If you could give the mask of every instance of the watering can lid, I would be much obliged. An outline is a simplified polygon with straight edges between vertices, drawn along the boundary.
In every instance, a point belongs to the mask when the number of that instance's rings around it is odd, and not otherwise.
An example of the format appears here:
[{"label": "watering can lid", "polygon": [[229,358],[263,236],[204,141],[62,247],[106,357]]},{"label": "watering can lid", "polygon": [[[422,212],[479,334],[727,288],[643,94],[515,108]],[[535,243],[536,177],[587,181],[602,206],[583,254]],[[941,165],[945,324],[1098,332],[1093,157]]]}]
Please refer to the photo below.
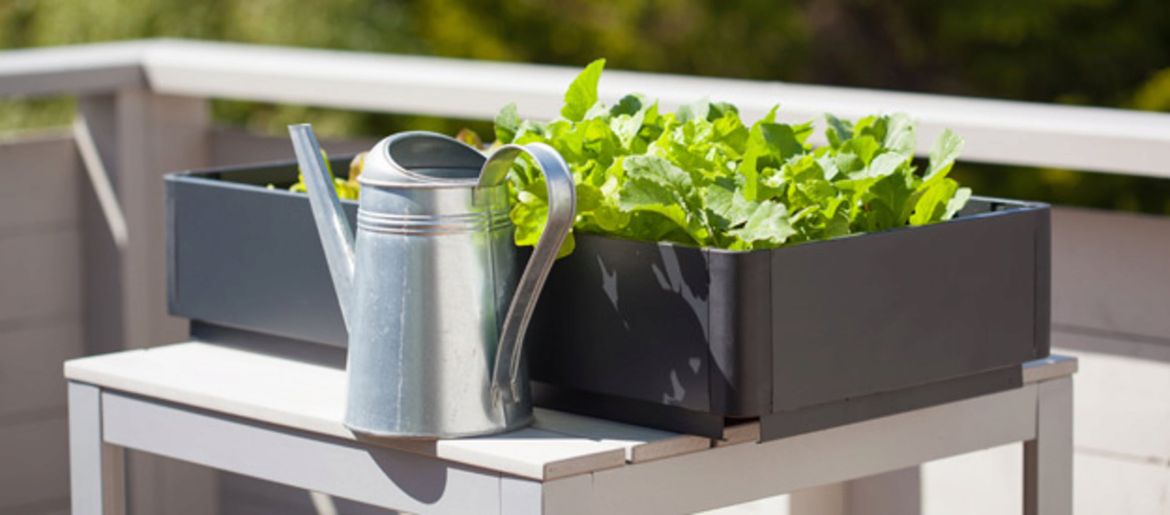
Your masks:
[{"label": "watering can lid", "polygon": [[441,134],[422,131],[410,131],[392,135],[380,141],[368,154],[359,181],[365,184],[406,187],[475,187],[486,158],[478,150],[455,139]]}]

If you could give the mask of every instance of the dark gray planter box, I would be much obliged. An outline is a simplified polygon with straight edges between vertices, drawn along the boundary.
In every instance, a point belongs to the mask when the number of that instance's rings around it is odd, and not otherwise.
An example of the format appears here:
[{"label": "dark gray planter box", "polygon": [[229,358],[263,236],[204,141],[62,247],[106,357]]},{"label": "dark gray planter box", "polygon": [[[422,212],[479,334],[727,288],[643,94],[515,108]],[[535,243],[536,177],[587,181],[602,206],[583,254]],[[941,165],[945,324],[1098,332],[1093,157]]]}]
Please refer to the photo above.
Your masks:
[{"label": "dark gray planter box", "polygon": [[[777,438],[1020,386],[1022,362],[1049,355],[1049,212],[1046,205],[976,198],[960,217],[948,222],[754,252],[733,252],[578,235],[577,250],[554,267],[528,336],[530,371],[538,404],[679,431],[719,436],[726,422],[759,417],[764,438]],[[344,347],[346,336],[306,197],[264,185],[288,186],[296,177],[295,165],[282,163],[174,174],[167,177],[171,313],[194,320],[193,329],[208,338],[261,335]],[[352,220],[357,203],[344,202]],[[344,158],[333,169],[346,170]]]}]

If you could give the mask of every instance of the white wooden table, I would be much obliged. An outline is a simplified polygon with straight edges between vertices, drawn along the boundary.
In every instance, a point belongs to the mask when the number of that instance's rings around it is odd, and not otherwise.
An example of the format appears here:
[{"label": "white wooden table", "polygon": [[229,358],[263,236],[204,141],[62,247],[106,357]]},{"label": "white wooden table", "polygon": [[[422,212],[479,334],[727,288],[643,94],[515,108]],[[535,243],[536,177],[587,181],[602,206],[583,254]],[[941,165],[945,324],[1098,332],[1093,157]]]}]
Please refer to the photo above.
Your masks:
[{"label": "white wooden table", "polygon": [[134,449],[379,506],[415,513],[491,514],[684,513],[705,510],[903,468],[940,458],[1022,440],[1025,444],[1025,513],[1046,515],[1071,514],[1072,460],[1072,375],[1076,359],[1056,357],[1027,364],[1022,388],[783,439],[761,443],[756,423],[733,427],[718,441],[538,409],[534,427],[491,437],[436,441],[373,441],[356,437],[342,425],[344,373],[337,359],[304,352],[293,355],[271,348],[256,351],[198,342],[186,343],[72,360],[64,365],[68,380],[72,499],[73,514],[118,514],[124,512],[124,449]]}]

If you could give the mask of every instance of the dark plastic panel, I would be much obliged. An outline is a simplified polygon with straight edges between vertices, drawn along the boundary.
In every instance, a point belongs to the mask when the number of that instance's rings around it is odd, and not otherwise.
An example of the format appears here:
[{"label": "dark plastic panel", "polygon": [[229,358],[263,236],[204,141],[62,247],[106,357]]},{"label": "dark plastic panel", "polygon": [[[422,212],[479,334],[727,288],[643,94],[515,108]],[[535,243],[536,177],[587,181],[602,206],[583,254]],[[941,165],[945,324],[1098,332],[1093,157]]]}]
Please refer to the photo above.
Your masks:
[{"label": "dark plastic panel", "polygon": [[773,362],[773,409],[786,410],[882,391],[888,391],[1021,363],[1035,356],[1036,229],[1030,216],[983,216],[917,228],[808,244],[772,253],[772,327],[776,358]]},{"label": "dark plastic panel", "polygon": [[1023,383],[1019,367],[1009,367],[915,386],[888,392],[879,392],[863,396],[785,411],[778,411],[761,417],[761,440],[767,441],[917,409],[1020,387]]},{"label": "dark plastic panel", "polygon": [[531,379],[600,394],[630,396],[636,399],[701,411],[710,411],[709,389],[710,359],[707,342],[709,285],[706,255],[701,249],[649,244],[642,242],[578,235],[575,251],[555,264],[537,306],[527,342]]},{"label": "dark plastic panel", "polygon": [[771,411],[772,399],[772,368],[773,352],[770,302],[772,266],[770,252],[738,253],[708,251],[710,266],[709,349],[713,360],[709,379],[712,402],[711,411],[733,417],[750,417]]},{"label": "dark plastic panel", "polygon": [[[219,180],[220,172],[204,175],[170,175],[166,182],[168,200],[169,310],[175,315],[268,334],[338,346],[346,345],[347,335],[306,197],[285,191],[263,189],[247,183]],[[296,166],[282,164],[221,170],[222,176],[263,185],[275,182],[285,187],[296,179]],[[343,204],[352,226],[358,204],[347,200]],[[334,170],[347,169],[348,159],[333,161]]]}]

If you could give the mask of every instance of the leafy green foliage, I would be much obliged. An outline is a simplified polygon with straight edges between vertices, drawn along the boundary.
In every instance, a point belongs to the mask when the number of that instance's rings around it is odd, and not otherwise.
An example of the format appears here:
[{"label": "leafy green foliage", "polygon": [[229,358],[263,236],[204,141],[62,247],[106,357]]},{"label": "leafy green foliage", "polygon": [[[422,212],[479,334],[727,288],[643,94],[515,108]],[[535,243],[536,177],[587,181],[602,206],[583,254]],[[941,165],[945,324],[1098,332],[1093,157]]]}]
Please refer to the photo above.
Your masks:
[{"label": "leafy green foliage", "polygon": [[[325,150],[321,150],[321,155],[327,171],[332,178],[334,188],[339,198],[347,200],[358,200],[360,191],[360,185],[357,181],[357,177],[360,173],[366,154],[362,153],[355,156],[350,165],[350,170],[348,178],[342,178],[334,176],[328,155]],[[303,173],[298,166],[298,181],[287,189],[292,192],[307,193],[307,187]],[[268,189],[274,189],[275,185],[269,184]]]},{"label": "leafy green foliage", "polygon": [[[937,140],[924,175],[914,165],[915,124],[903,114],[866,117],[854,123],[827,115],[826,146],[814,149],[807,141],[813,132],[813,123],[789,124],[776,122],[776,108],[750,126],[743,121],[734,105],[702,100],[681,107],[675,112],[661,112],[659,104],[632,93],[610,107],[598,101],[597,86],[605,60],[589,64],[566,91],[561,118],[545,123],[519,119],[515,105],[506,106],[496,119],[497,144],[542,142],[551,145],[563,155],[576,181],[578,206],[574,230],[645,241],[663,241],[736,250],[752,250],[913,225],[922,225],[949,219],[965,204],[971,193],[948,176],[963,145],[962,138],[947,130]],[[526,161],[518,161],[509,176],[517,245],[534,245],[548,215],[545,185],[540,173]],[[561,254],[571,252],[574,243],[571,237]]]},{"label": "leafy green foliage", "polygon": [[579,121],[583,120],[588,111],[597,101],[597,86],[605,63],[604,59],[599,59],[588,65],[575,79],[570,85],[565,95],[564,106],[561,111],[562,116],[571,121]]}]

